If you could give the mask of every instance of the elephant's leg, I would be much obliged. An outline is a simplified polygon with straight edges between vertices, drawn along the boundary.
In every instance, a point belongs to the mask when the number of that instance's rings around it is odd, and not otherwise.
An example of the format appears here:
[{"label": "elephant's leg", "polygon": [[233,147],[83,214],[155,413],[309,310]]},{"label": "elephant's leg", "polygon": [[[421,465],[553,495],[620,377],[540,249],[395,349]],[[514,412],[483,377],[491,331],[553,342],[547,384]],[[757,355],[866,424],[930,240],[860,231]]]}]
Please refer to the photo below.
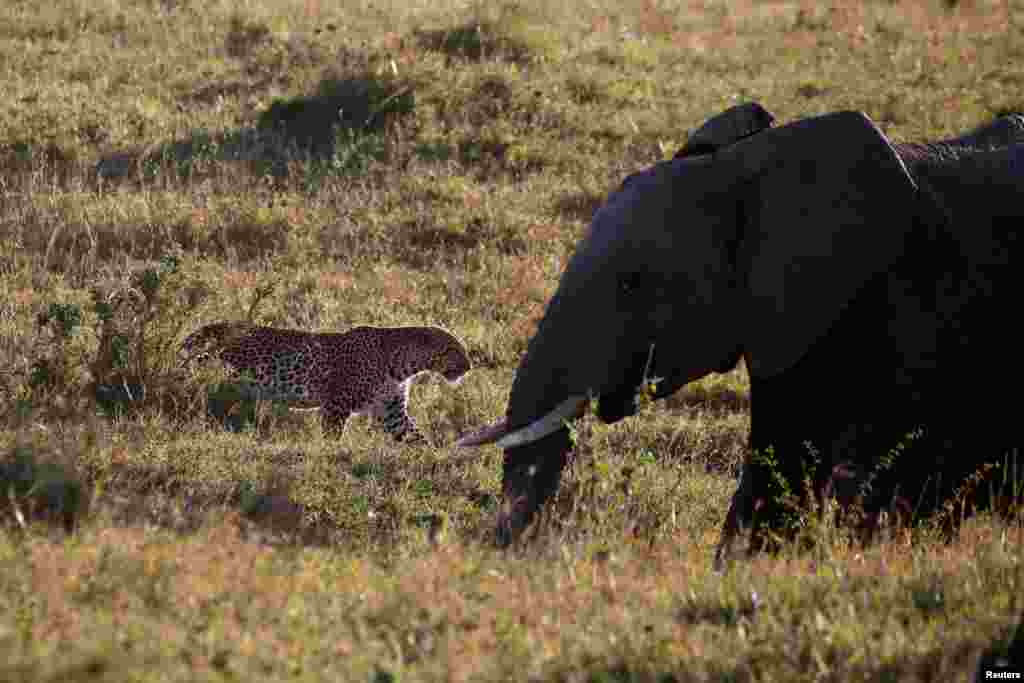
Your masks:
[{"label": "elephant's leg", "polygon": [[756,501],[751,484],[750,464],[748,462],[743,465],[737,490],[733,497],[721,531],[719,542],[716,548],[713,567],[717,571],[722,571],[733,556],[733,552],[737,537],[751,528]]},{"label": "elephant's leg", "polygon": [[777,462],[769,464],[763,460],[761,455],[754,454],[744,464],[737,490],[733,497],[724,522],[714,561],[715,568],[721,570],[733,554],[738,537],[749,533],[748,557],[762,552],[778,550],[779,541],[793,537],[793,526],[787,523],[787,517],[795,512],[790,506],[796,501],[805,502],[799,495],[793,497],[799,479],[780,470]]},{"label": "elephant's leg", "polygon": [[[836,435],[845,432],[861,403],[858,384],[833,367],[836,354],[826,347],[819,353],[816,348],[786,373],[768,378],[751,377],[751,449],[734,502],[735,522],[727,518],[727,529],[749,528],[751,533],[750,549],[751,553],[778,548],[779,541],[794,538],[796,530],[794,522],[799,513],[820,500],[831,487],[835,464],[845,461],[841,457],[843,449],[836,447]],[[843,389],[833,390],[822,381],[835,381]]]}]

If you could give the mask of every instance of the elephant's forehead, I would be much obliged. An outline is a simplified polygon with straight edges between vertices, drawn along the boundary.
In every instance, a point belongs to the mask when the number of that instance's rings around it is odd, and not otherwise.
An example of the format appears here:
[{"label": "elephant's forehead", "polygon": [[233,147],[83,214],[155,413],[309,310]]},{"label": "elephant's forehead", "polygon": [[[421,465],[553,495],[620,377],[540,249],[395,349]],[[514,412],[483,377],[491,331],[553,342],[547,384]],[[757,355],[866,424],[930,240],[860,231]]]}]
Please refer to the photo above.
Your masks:
[{"label": "elephant's forehead", "polygon": [[656,216],[674,194],[686,191],[686,178],[705,170],[709,161],[708,157],[700,156],[660,162],[628,176],[617,191],[613,192],[594,216],[587,232],[587,238],[612,239],[622,236],[622,231]]}]

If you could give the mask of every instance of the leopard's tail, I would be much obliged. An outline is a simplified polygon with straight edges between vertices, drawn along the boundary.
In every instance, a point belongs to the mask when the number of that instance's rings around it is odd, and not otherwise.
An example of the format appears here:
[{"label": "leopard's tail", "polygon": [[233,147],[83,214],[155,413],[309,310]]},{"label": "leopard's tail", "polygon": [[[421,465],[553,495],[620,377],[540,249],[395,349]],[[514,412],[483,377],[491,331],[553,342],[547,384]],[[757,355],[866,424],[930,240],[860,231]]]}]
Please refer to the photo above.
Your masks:
[{"label": "leopard's tail", "polygon": [[225,348],[247,331],[250,326],[244,323],[224,322],[218,322],[203,326],[185,338],[178,353],[179,367],[184,367],[193,362],[205,362],[212,356],[218,355]]}]

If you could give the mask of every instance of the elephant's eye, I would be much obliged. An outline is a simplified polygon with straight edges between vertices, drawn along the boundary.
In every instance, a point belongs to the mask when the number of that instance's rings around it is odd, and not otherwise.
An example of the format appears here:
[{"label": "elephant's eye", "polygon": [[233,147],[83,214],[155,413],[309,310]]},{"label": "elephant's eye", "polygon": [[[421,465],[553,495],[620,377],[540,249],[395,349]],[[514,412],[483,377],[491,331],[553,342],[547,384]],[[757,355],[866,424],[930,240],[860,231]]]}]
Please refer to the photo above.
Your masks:
[{"label": "elephant's eye", "polygon": [[630,296],[636,293],[640,288],[642,283],[640,274],[636,273],[631,273],[621,277],[619,281],[619,292],[623,295]]}]

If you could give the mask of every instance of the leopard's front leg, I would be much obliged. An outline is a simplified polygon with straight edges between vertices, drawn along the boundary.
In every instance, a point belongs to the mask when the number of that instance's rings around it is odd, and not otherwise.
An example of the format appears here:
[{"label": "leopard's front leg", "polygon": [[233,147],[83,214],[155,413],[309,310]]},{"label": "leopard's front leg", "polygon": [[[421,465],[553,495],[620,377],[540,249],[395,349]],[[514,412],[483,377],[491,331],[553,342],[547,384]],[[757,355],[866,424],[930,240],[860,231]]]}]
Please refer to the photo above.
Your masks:
[{"label": "leopard's front leg", "polygon": [[371,412],[380,425],[398,442],[415,443],[427,443],[427,439],[418,429],[412,416],[408,414],[407,407],[408,381],[396,387],[383,391],[374,403]]}]

